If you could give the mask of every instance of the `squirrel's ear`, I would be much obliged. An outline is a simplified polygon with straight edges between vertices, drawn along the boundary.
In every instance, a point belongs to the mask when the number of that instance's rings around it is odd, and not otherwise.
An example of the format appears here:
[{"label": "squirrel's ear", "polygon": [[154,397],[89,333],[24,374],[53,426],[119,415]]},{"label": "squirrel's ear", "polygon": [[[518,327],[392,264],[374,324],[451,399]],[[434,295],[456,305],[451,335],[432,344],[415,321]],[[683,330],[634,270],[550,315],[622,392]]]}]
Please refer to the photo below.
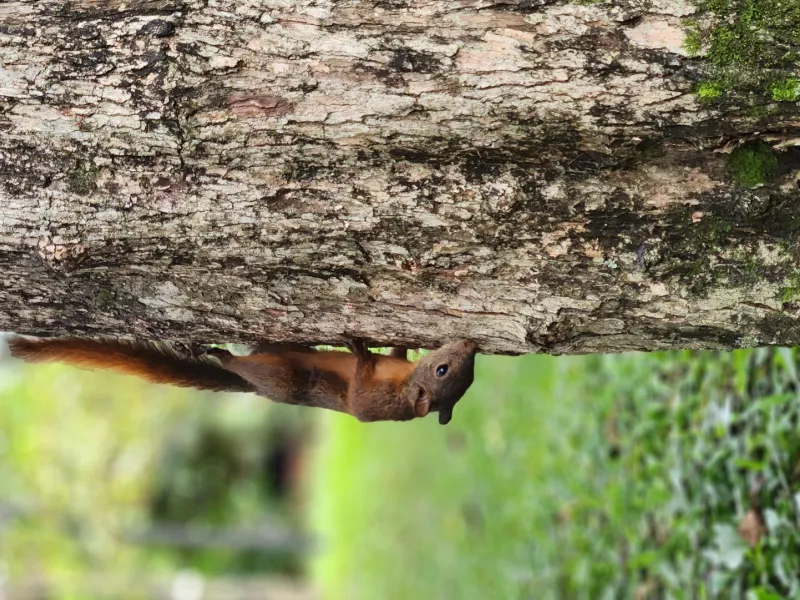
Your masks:
[{"label": "squirrel's ear", "polygon": [[415,401],[414,410],[416,417],[425,417],[429,413],[430,409],[430,399],[428,394],[424,388],[420,386],[418,391],[418,395]]}]

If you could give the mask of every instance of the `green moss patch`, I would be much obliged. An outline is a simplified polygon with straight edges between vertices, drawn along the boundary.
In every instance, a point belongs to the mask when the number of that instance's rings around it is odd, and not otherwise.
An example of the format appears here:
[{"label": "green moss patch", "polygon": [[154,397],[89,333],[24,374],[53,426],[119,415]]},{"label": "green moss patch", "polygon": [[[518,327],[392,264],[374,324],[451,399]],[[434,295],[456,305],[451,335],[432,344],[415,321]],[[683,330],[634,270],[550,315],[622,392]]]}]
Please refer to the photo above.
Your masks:
[{"label": "green moss patch", "polygon": [[696,87],[695,92],[700,99],[705,102],[715,100],[721,97],[725,91],[723,86],[721,83],[714,81],[702,82]]},{"label": "green moss patch", "polygon": [[704,53],[708,63],[711,87],[697,86],[696,93],[705,101],[729,95],[758,92],[758,96],[781,102],[797,100],[800,95],[800,86],[796,76],[800,68],[800,2],[785,0],[700,0],[698,16],[686,22],[686,36],[684,47],[690,54],[698,56]]},{"label": "green moss patch", "polygon": [[778,165],[778,161],[771,147],[764,142],[758,141],[743,145],[732,152],[729,156],[727,163],[728,170],[736,182],[747,187],[752,187],[767,182],[775,171]]},{"label": "green moss patch", "polygon": [[772,84],[771,91],[773,100],[778,101],[794,102],[800,99],[800,79],[792,78],[791,77],[780,81],[777,81]]},{"label": "green moss patch", "polygon": [[786,278],[786,285],[781,288],[779,294],[779,300],[785,304],[797,301],[800,296],[800,272],[794,272]]},{"label": "green moss patch", "polygon": [[78,161],[73,170],[68,173],[67,178],[68,187],[70,191],[79,195],[84,196],[89,195],[95,192],[97,188],[96,182],[99,175],[99,169],[92,163],[88,161]]}]

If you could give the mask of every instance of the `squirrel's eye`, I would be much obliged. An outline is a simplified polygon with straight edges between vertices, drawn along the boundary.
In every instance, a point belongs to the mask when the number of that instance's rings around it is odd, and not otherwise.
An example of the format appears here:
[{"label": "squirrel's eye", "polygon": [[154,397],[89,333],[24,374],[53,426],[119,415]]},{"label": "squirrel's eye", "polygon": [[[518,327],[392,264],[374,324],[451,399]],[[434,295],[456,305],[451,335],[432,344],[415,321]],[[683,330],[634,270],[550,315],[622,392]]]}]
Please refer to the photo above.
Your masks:
[{"label": "squirrel's eye", "polygon": [[439,365],[436,370],[436,373],[437,377],[442,377],[446,374],[448,370],[448,366],[445,364],[441,365]]}]

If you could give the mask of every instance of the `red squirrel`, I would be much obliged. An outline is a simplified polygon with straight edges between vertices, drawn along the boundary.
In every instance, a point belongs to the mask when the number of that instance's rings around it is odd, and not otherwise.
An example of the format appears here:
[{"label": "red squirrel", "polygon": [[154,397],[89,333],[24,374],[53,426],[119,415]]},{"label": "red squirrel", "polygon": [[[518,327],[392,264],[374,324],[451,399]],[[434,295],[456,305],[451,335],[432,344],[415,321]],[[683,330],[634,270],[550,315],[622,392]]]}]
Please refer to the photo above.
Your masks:
[{"label": "red squirrel", "polygon": [[12,356],[28,362],[61,362],[84,368],[110,369],[137,376],[152,382],[217,391],[252,392],[280,403],[326,408],[349,414],[365,422],[390,420],[403,421],[425,416],[430,412],[439,412],[439,423],[447,424],[452,417],[453,408],[473,382],[476,345],[466,339],[450,343],[422,357],[415,363],[407,361],[407,348],[394,348],[389,356],[372,353],[363,340],[353,340],[347,345],[351,352],[321,351],[297,344],[269,344],[257,346],[251,355],[239,356],[215,347],[200,355],[184,356],[165,344],[76,338],[35,339],[14,337],[8,341]]}]

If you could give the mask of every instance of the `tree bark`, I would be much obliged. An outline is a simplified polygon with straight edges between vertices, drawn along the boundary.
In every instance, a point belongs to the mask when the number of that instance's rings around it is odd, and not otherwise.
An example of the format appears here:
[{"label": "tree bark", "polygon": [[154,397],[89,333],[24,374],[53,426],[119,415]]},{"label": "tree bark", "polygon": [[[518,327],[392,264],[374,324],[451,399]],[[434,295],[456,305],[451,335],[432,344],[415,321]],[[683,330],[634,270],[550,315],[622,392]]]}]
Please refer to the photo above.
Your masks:
[{"label": "tree bark", "polygon": [[[349,333],[380,343],[428,347],[454,337],[472,338],[488,353],[601,352],[800,343],[800,272],[798,268],[800,120],[796,103],[704,103],[691,91],[702,76],[704,59],[686,56],[682,20],[696,10],[684,0],[627,0],[606,4],[569,5],[540,0],[376,0],[372,2],[308,0],[27,0],[0,5],[0,329],[43,335],[109,335],[203,342],[267,339],[338,343]],[[763,185],[742,185],[731,177],[729,158],[734,147],[759,137],[774,176]]]}]

